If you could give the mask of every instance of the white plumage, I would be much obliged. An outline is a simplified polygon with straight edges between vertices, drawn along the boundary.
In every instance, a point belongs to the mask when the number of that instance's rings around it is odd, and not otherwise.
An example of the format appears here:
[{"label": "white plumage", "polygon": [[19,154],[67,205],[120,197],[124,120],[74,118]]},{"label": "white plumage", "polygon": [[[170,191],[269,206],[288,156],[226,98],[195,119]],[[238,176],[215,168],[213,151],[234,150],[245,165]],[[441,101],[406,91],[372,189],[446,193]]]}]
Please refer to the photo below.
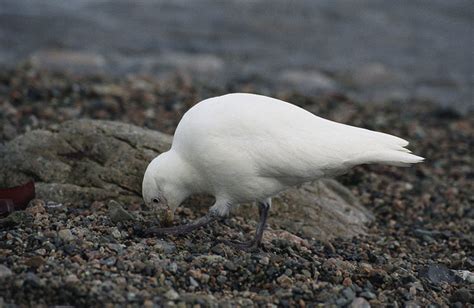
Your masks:
[{"label": "white plumage", "polygon": [[171,150],[157,157],[149,166],[144,177],[143,190],[145,200],[148,204],[155,198],[161,200],[166,199],[167,206],[174,210],[189,194],[201,192],[213,194],[216,198],[216,203],[211,210],[220,215],[226,215],[232,205],[252,201],[263,201],[288,187],[324,177],[330,177],[343,173],[355,165],[371,163],[381,163],[402,166],[420,162],[424,159],[414,155],[404,147],[409,143],[398,137],[338,123],[318,117],[303,109],[283,101],[259,95],[236,93],[204,100],[193,107],[184,115],[176,130]]}]

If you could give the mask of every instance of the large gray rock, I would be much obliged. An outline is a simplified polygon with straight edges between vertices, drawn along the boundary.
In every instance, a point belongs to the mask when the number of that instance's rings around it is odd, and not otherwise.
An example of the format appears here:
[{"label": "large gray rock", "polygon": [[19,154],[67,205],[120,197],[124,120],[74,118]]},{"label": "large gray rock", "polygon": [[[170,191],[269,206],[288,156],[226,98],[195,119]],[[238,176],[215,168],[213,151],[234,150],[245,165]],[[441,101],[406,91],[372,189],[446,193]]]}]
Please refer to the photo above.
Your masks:
[{"label": "large gray rock", "polygon": [[[31,131],[5,144],[0,146],[0,187],[10,187],[34,178],[36,184],[37,196],[43,199],[66,203],[88,203],[113,199],[124,203],[141,202],[141,184],[144,171],[150,160],[160,153],[169,149],[172,137],[162,133],[137,127],[129,124],[108,121],[86,120],[76,120],[63,123],[54,129]],[[329,238],[336,236],[351,236],[365,232],[364,224],[372,219],[370,212],[360,205],[351,192],[334,180],[326,180],[290,189],[274,198],[270,218],[270,225],[274,228],[281,228],[310,237]],[[244,205],[238,210],[238,214],[256,218],[256,208],[250,205]]]},{"label": "large gray rock", "polygon": [[158,154],[169,149],[172,138],[165,134],[122,123],[108,121],[79,120],[65,122],[55,129],[49,130],[35,130],[22,135],[0,147],[0,187],[9,187],[23,183],[29,179],[35,179],[37,195],[40,198],[61,202],[86,203],[98,200],[114,199],[123,202],[134,202],[140,200],[142,176],[149,161]]},{"label": "large gray rock", "polygon": [[[363,207],[349,190],[337,181],[332,179],[325,179],[286,190],[272,199],[272,206],[269,216],[269,225],[274,228],[282,228],[296,234],[301,234],[306,237],[313,237],[319,239],[329,239],[335,237],[350,237],[365,232],[365,224],[374,218],[370,211]],[[251,207],[251,205],[244,205],[238,210],[238,214],[250,217],[258,217],[256,207]]]}]

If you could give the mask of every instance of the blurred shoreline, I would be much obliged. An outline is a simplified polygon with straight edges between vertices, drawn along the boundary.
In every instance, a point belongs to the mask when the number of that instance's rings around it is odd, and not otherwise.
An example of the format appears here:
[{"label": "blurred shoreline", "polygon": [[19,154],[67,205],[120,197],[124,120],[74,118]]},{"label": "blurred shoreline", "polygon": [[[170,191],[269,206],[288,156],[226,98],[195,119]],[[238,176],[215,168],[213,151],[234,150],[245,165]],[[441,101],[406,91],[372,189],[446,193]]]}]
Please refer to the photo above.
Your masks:
[{"label": "blurred shoreline", "polygon": [[289,4],[285,1],[230,1],[217,4],[210,1],[100,1],[82,0],[64,3],[60,1],[41,2],[22,0],[3,0],[0,9],[0,67],[11,68],[27,60],[40,68],[86,74],[102,74],[120,76],[127,74],[151,75],[159,79],[168,79],[176,73],[216,87],[230,84],[251,83],[260,88],[295,91],[305,95],[311,95],[338,92],[363,102],[394,102],[401,103],[414,100],[428,100],[461,112],[472,110],[474,62],[472,56],[473,3],[469,1],[317,1],[300,1]]}]

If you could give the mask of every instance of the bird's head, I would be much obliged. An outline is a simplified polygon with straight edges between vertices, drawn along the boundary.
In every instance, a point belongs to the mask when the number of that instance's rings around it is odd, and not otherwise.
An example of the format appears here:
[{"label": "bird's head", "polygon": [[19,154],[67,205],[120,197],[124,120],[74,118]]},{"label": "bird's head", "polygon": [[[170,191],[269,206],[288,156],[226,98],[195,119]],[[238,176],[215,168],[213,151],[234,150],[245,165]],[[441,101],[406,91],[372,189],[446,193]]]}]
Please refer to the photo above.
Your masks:
[{"label": "bird's head", "polygon": [[144,175],[142,186],[142,193],[145,204],[158,213],[160,221],[163,225],[171,225],[174,217],[174,213],[176,209],[184,200],[188,195],[184,186],[182,183],[180,175],[178,171],[180,167],[169,151],[156,157],[148,166]]}]

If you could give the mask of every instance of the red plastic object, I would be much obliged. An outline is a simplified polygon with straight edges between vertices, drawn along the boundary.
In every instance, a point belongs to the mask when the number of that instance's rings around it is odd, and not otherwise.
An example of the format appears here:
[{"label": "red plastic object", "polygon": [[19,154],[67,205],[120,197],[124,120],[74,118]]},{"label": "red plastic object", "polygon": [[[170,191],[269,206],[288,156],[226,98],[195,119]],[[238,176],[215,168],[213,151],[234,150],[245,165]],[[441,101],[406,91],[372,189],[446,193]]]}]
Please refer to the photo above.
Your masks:
[{"label": "red plastic object", "polygon": [[24,210],[27,206],[30,201],[35,198],[35,190],[34,181],[32,181],[20,186],[4,189],[0,189],[0,216],[4,216],[9,214],[14,211],[20,210]]}]

